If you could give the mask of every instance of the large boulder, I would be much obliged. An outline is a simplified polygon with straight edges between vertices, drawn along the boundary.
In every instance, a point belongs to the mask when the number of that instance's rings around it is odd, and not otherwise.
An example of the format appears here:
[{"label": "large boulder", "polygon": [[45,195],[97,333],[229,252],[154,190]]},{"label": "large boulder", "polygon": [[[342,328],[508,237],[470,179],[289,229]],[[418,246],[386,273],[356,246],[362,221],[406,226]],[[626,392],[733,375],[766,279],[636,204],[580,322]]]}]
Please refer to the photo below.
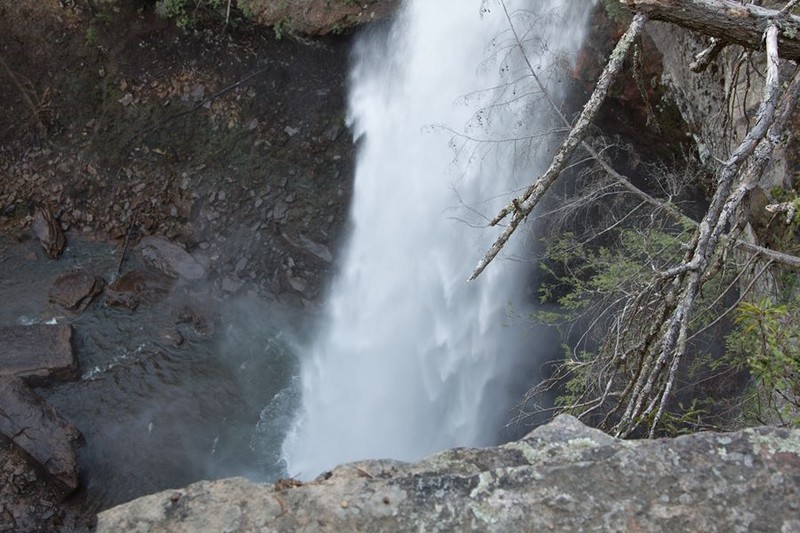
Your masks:
[{"label": "large boulder", "polygon": [[46,473],[49,479],[60,494],[65,495],[75,490],[78,486],[77,463],[72,444],[80,439],[80,434],[76,428],[61,418],[55,409],[17,377],[0,377],[0,434],[25,453],[38,466]]},{"label": "large boulder", "polygon": [[616,440],[567,416],[562,416],[519,441],[490,449],[453,449],[412,464],[389,461],[369,461],[341,466],[309,483],[284,480],[270,486],[239,478],[199,482],[184,489],[161,492],[108,510],[99,515],[98,532],[133,531],[164,532],[223,531],[547,531],[609,530],[616,531],[800,531],[800,431],[760,428],[729,434],[702,433],[673,439],[630,441]]},{"label": "large boulder", "polygon": [[77,364],[71,344],[72,328],[67,324],[50,325],[39,324],[26,326],[8,326],[0,327],[0,376],[18,376],[34,384],[45,384],[55,380],[65,380],[74,379],[77,374]]}]

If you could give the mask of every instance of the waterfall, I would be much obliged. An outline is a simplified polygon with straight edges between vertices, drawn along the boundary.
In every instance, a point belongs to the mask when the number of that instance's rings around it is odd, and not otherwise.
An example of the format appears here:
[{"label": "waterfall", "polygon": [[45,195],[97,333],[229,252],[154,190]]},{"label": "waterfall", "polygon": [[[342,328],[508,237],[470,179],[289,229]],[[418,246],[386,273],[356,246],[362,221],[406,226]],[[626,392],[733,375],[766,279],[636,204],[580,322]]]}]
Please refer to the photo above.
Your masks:
[{"label": "waterfall", "polygon": [[[525,276],[531,265],[509,259],[525,257],[527,243],[520,237],[475,283],[465,283],[470,271],[498,233],[496,228],[486,229],[487,221],[547,164],[549,144],[540,132],[553,128],[552,115],[534,85],[515,45],[503,7],[497,0],[407,0],[389,28],[362,35],[354,48],[348,117],[358,148],[351,219],[352,232],[327,301],[325,325],[301,362],[301,403],[293,426],[282,446],[289,475],[309,478],[342,462],[370,458],[419,459],[426,454],[453,446],[495,445],[519,392],[520,379],[533,379],[529,369],[537,367],[537,339],[528,337],[509,315],[524,313],[532,296],[525,294]],[[557,101],[562,98],[561,81],[574,61],[593,2],[582,0],[506,0],[506,5],[530,58]]]}]

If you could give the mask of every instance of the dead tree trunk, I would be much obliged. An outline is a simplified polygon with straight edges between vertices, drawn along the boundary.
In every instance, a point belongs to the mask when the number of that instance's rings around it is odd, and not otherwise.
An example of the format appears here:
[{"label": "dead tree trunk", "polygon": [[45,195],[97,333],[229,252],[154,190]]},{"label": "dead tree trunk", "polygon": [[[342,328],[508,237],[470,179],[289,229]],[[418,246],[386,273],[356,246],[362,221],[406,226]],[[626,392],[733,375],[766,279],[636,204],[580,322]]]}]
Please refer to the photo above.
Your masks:
[{"label": "dead tree trunk", "polygon": [[[785,141],[784,131],[800,98],[800,72],[796,69],[788,88],[782,91],[779,75],[779,58],[800,61],[800,18],[789,14],[799,0],[791,0],[780,11],[724,0],[621,0],[636,16],[611,56],[593,94],[554,157],[550,167],[491,221],[492,226],[508,219],[508,224],[473,272],[470,280],[475,279],[497,255],[520,224],[533,210],[564,169],[576,148],[581,145],[589,125],[606,95],[608,87],[619,72],[627,50],[648,19],[663,20],[716,38],[705,62],[713,61],[722,44],[735,44],[766,52],[766,77],[764,91],[756,122],[730,157],[717,167],[713,197],[707,213],[698,224],[686,254],[680,264],[654,275],[648,286],[641,294],[631,296],[624,309],[629,309],[632,316],[620,318],[617,327],[621,332],[627,325],[641,327],[643,315],[649,316],[649,326],[639,339],[606,355],[606,368],[622,368],[631,363],[635,371],[622,390],[615,393],[613,403],[602,425],[619,436],[627,436],[647,425],[652,438],[663,417],[675,386],[677,371],[686,352],[691,323],[699,296],[708,279],[714,276],[714,266],[725,245],[739,244],[731,233],[742,217],[740,206],[761,175],[777,145]],[[617,371],[613,371],[602,397],[568,407],[589,412],[606,402]],[[744,249],[773,259],[784,254],[748,244]],[[800,264],[800,258],[788,255],[786,263],[795,266]],[[519,48],[524,52],[521,40],[508,17]],[[684,216],[671,207],[667,211],[678,218]],[[617,173],[603,165],[612,177]]]},{"label": "dead tree trunk", "polygon": [[672,23],[708,36],[718,38],[722,43],[738,44],[750,49],[763,50],[763,39],[769,24],[776,24],[780,29],[778,43],[781,57],[785,59],[800,60],[800,18],[782,10],[774,10],[750,4],[745,4],[730,0],[620,0],[632,12],[645,14],[652,20],[658,20]]}]

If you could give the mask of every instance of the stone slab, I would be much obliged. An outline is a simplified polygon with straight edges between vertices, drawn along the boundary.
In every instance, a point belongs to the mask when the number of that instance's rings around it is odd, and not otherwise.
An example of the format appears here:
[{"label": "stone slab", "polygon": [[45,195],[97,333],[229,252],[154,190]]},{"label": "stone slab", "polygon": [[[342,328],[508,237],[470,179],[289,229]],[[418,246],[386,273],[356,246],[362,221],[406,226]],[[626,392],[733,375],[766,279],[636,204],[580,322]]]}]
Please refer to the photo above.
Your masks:
[{"label": "stone slab", "polygon": [[306,532],[489,531],[800,531],[800,430],[757,428],[729,434],[702,433],[671,439],[628,441],[614,439],[565,415],[520,440],[497,448],[448,450],[411,464],[394,461],[365,461],[338,467],[312,481],[280,480],[274,484],[260,484],[241,478],[200,482],[183,489],[163,491],[100,513],[97,532],[144,531],[151,533],[186,533],[198,531],[259,532],[302,531]]},{"label": "stone slab", "polygon": [[171,277],[194,281],[201,279],[207,274],[202,264],[180,244],[168,241],[160,237],[149,236],[142,239],[139,246],[142,256],[146,262],[155,268]]},{"label": "stone slab", "polygon": [[65,309],[79,313],[83,312],[91,303],[98,294],[103,290],[105,283],[103,279],[89,272],[81,270],[75,270],[60,275],[55,281],[49,292],[48,297],[49,301],[58,305]]},{"label": "stone slab", "polygon": [[0,377],[0,434],[25,453],[46,475],[60,494],[65,495],[75,490],[78,485],[77,465],[72,443],[80,440],[80,434],[76,428],[61,418],[56,410],[20,379],[12,376]]},{"label": "stone slab", "polygon": [[26,326],[8,326],[0,327],[0,376],[17,376],[35,385],[46,384],[55,380],[65,380],[74,379],[77,374],[77,364],[71,344],[72,328],[67,324],[50,325],[39,324]]}]

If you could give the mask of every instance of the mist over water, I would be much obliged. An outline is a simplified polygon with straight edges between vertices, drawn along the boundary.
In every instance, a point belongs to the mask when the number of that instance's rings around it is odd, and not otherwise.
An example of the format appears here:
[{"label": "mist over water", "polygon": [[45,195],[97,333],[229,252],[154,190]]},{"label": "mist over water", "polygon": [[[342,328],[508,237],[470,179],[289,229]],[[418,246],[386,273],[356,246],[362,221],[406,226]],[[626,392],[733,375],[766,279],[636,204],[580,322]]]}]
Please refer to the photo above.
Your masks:
[{"label": "mist over water", "polygon": [[[531,266],[508,258],[525,257],[531,245],[518,235],[504,255],[474,283],[465,283],[471,269],[497,236],[497,229],[486,229],[487,221],[549,162],[546,139],[536,135],[551,128],[552,115],[534,87],[514,42],[502,5],[492,0],[410,0],[390,27],[362,36],[354,48],[348,119],[359,146],[352,210],[352,233],[327,301],[326,320],[316,340],[301,359],[300,406],[282,451],[289,475],[308,478],[345,461],[371,458],[416,459],[447,447],[492,445],[503,438],[502,430],[524,385],[531,386],[537,362],[537,339],[525,335],[526,327],[509,316],[526,313],[531,296],[525,294],[525,277]],[[573,64],[593,2],[583,0],[506,1],[532,62],[559,100],[564,70],[552,69],[554,63]],[[515,138],[516,142],[477,142]]]}]

